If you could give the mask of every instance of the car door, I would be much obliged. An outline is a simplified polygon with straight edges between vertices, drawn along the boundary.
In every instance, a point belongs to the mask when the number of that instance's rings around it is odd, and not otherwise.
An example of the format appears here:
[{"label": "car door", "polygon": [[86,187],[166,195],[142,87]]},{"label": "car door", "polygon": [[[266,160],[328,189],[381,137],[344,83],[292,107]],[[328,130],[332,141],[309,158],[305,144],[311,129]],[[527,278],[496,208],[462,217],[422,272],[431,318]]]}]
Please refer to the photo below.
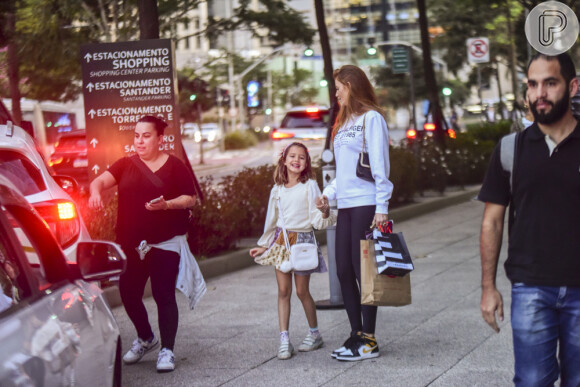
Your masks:
[{"label": "car door", "polygon": [[109,311],[104,315],[98,288],[79,280],[70,281],[70,270],[58,245],[44,222],[28,208],[0,205],[0,275],[4,308],[0,314],[0,386],[38,385],[53,386],[86,385],[110,385],[112,378],[113,361],[117,327]]}]

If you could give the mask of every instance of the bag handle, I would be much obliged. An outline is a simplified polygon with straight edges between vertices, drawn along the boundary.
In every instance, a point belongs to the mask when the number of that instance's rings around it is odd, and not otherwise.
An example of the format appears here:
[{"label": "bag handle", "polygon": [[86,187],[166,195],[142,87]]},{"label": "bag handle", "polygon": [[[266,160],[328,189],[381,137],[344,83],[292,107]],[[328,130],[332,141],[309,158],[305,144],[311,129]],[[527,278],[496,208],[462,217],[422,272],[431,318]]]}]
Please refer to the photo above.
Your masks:
[{"label": "bag handle", "polygon": [[[280,219],[282,223],[282,230],[284,237],[285,246],[286,246],[288,252],[290,252],[289,238],[287,232],[285,225],[283,214],[280,201],[280,196],[278,196],[277,201],[278,210],[280,215]],[[314,237],[314,244],[318,247],[315,235]]]},{"label": "bag handle", "polygon": [[150,181],[156,188],[160,188],[160,189],[164,187],[164,184],[162,180],[156,175],[140,160],[140,159],[138,155],[130,157],[130,159],[134,165],[138,167],[138,168]]},{"label": "bag handle", "polygon": [[365,129],[366,114],[367,114],[366,112],[365,115],[363,117],[363,124],[362,128],[363,136],[363,147],[362,152],[365,153],[366,153],[366,146]]},{"label": "bag handle", "polygon": [[277,201],[278,211],[280,215],[280,219],[282,223],[282,229],[284,237],[284,241],[287,249],[289,253],[290,249],[289,240],[286,228],[285,229],[285,224],[283,215],[280,202],[280,198],[278,195]]}]

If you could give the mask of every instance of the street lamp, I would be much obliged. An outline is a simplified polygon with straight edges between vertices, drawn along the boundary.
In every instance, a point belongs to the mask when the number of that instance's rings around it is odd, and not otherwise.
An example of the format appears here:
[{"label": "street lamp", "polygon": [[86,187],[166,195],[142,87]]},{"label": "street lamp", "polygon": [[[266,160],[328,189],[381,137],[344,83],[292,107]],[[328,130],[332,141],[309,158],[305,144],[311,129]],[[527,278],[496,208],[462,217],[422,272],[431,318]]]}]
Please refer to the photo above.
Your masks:
[{"label": "street lamp", "polygon": [[304,56],[308,57],[312,57],[314,55],[314,51],[311,47],[307,47],[304,51]]}]

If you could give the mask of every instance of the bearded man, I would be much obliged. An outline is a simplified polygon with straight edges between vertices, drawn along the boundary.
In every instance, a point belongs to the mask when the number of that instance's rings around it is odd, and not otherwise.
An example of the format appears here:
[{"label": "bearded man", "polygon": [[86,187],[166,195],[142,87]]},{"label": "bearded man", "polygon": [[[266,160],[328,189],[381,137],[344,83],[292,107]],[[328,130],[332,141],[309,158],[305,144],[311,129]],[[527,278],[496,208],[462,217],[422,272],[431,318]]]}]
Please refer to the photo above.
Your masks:
[{"label": "bearded man", "polygon": [[516,386],[551,386],[560,378],[561,386],[580,386],[580,125],[572,114],[570,100],[578,89],[575,67],[569,55],[548,56],[539,54],[531,59],[527,70],[528,98],[535,123],[517,135],[515,141],[515,152],[511,174],[502,168],[500,144],[494,151],[478,199],[486,204],[481,227],[480,247],[482,270],[482,285],[481,310],[484,320],[498,333],[499,329],[496,317],[503,322],[503,299],[496,286],[496,276],[506,209],[510,205],[508,256],[504,266],[512,286],[511,297],[511,314],[515,367],[514,382]]}]

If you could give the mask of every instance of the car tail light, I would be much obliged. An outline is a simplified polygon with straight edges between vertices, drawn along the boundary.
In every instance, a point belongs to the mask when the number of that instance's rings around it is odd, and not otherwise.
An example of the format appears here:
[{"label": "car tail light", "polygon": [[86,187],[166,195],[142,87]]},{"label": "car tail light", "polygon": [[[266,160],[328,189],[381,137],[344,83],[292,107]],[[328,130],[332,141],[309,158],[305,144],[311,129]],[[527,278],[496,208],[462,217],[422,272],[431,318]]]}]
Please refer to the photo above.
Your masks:
[{"label": "car tail light", "polygon": [[416,139],[417,135],[417,133],[415,129],[408,129],[406,133],[406,135],[407,139],[411,139],[412,140]]},{"label": "car tail light", "polygon": [[429,131],[434,131],[436,129],[436,125],[433,123],[425,123],[424,126],[424,130]]},{"label": "car tail light", "polygon": [[63,162],[64,158],[62,157],[50,157],[49,161],[48,162],[49,166],[51,167],[55,165],[60,164]]},{"label": "car tail light", "polygon": [[449,138],[455,139],[456,137],[456,133],[454,129],[449,128],[448,130],[448,134]]},{"label": "car tail light", "polygon": [[286,139],[294,137],[294,133],[278,132],[278,131],[274,129],[271,133],[271,139],[274,140],[279,140]]},{"label": "car tail light", "polygon": [[54,200],[34,204],[34,207],[47,223],[59,243],[63,249],[71,245],[78,237],[80,233],[80,219],[75,204],[68,200]]},{"label": "car tail light", "polygon": [[311,108],[306,108],[306,112],[309,113],[317,113],[319,112],[319,108],[313,107],[309,107]]}]

